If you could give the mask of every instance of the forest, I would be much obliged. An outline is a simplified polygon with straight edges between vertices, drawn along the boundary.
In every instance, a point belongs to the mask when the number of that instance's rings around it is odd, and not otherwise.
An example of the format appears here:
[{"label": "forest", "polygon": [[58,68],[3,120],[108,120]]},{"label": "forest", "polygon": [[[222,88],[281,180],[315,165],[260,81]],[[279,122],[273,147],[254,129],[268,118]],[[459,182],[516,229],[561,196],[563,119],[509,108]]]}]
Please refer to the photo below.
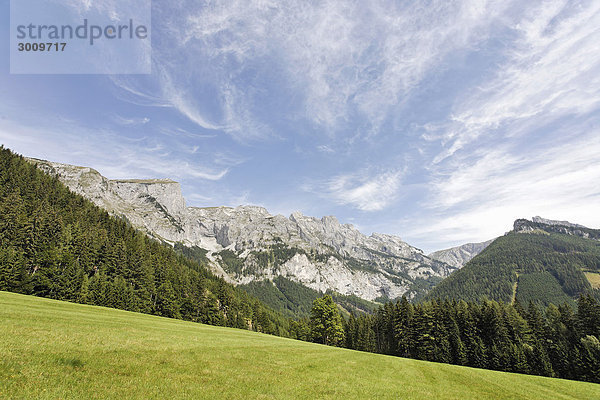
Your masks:
[{"label": "forest", "polygon": [[[48,176],[10,150],[0,147],[0,290],[121,309],[210,324],[251,330],[358,350],[475,367],[588,381],[600,383],[600,305],[595,297],[583,293],[590,288],[568,264],[570,259],[555,255],[565,267],[552,275],[570,295],[579,293],[576,309],[567,303],[542,307],[532,301],[524,308],[518,299],[513,303],[501,284],[481,296],[501,294],[499,301],[479,298],[477,282],[469,282],[473,299],[433,299],[413,305],[406,299],[387,303],[371,313],[360,312],[360,301],[348,300],[344,310],[357,310],[343,315],[331,296],[317,297],[315,293],[303,292],[288,281],[279,280],[272,295],[281,296],[282,311],[290,301],[300,301],[308,312],[308,302],[312,301],[309,317],[294,319],[268,307],[257,298],[213,275],[202,262],[206,255],[201,249],[191,249],[159,243],[131,227],[126,220],[111,216],[82,197],[71,192],[54,177]],[[596,262],[596,248],[567,241],[562,244],[560,254],[570,254],[576,249],[576,260]],[[510,272],[500,267],[498,274],[511,283]],[[567,285],[564,277],[572,272],[577,279]],[[542,268],[532,267],[529,273],[541,272]],[[532,257],[537,257],[539,247],[533,250]],[[550,241],[546,245],[556,247],[556,242]]]},{"label": "forest", "polygon": [[110,307],[210,324],[247,329],[284,336],[288,335],[289,320],[246,293],[212,274],[206,267],[177,252],[169,246],[153,240],[130,226],[127,221],[111,216],[82,197],[71,192],[55,178],[49,176],[9,150],[0,146],[0,290],[4,290],[56,299]]},{"label": "forest", "polygon": [[[566,301],[573,303],[581,294],[590,293],[600,300],[600,291],[592,288],[584,272],[600,273],[600,241],[553,232],[557,228],[547,225],[549,232],[542,230],[539,223],[537,231],[532,233],[523,233],[511,232],[497,239],[461,269],[447,278],[433,289],[425,298],[432,300],[437,298],[448,299],[462,299],[468,301],[476,301],[485,298],[509,303],[516,297],[523,301],[534,300],[541,305],[560,304]],[[593,234],[595,230],[586,230]]]},{"label": "forest", "polygon": [[328,344],[359,350],[409,358],[503,371],[587,381],[600,383],[600,303],[591,295],[582,295],[578,300],[576,310],[566,303],[558,306],[552,305],[542,308],[532,301],[525,308],[517,301],[511,304],[487,300],[476,302],[449,300],[438,300],[412,304],[405,297],[396,303],[388,302],[373,314],[352,315],[347,319],[341,319],[331,310],[329,319],[320,317],[324,303],[333,304],[331,299],[315,301],[310,319],[298,321],[292,327],[292,332],[302,339],[323,343],[323,326],[342,325],[343,329],[329,329],[337,334],[334,338],[328,337]]}]

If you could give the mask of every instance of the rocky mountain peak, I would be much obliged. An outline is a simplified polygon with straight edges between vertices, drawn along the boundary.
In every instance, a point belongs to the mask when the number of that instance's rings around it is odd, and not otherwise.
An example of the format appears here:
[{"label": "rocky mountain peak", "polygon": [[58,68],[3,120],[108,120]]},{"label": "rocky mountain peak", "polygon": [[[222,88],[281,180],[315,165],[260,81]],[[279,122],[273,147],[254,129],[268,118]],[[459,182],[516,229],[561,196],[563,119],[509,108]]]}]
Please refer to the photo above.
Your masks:
[{"label": "rocky mountain peak", "polygon": [[182,195],[180,184],[169,179],[152,179],[150,180],[110,180],[109,183],[116,195],[129,202],[134,202],[141,198],[146,197],[148,200],[153,201],[165,208],[168,213],[174,216],[182,216],[186,209],[185,200]]},{"label": "rocky mountain peak", "polygon": [[548,225],[562,226],[576,228],[586,228],[585,226],[568,222],[569,221],[563,221],[546,219],[539,216],[536,216],[531,219],[535,223],[540,223]]},{"label": "rocky mountain peak", "polygon": [[579,224],[575,224],[565,221],[559,221],[546,219],[539,217],[534,217],[531,221],[524,219],[517,219],[514,223],[514,227],[513,231],[519,233],[551,232],[577,236],[585,238],[600,240],[600,230],[591,229]]},{"label": "rocky mountain peak", "polygon": [[429,280],[435,282],[451,273],[455,268],[426,256],[422,252],[392,235],[376,234],[367,237],[350,224],[341,224],[335,216],[325,216],[320,219],[293,212],[288,219],[281,215],[271,215],[265,208],[257,206],[219,207],[187,207],[179,184],[171,180],[158,179],[142,180],[108,180],[92,168],[79,167],[39,160],[29,160],[49,174],[55,175],[72,190],[86,197],[110,213],[125,217],[134,226],[162,241],[173,244],[178,242],[204,249],[214,271],[234,283],[242,284],[282,276],[317,290],[331,290],[372,300],[384,296],[392,299],[404,295],[410,297],[423,290]]},{"label": "rocky mountain peak", "polygon": [[457,268],[461,268],[468,262],[485,249],[488,245],[492,243],[494,239],[479,243],[469,243],[459,246],[443,250],[440,250],[429,254],[429,257],[453,266]]}]

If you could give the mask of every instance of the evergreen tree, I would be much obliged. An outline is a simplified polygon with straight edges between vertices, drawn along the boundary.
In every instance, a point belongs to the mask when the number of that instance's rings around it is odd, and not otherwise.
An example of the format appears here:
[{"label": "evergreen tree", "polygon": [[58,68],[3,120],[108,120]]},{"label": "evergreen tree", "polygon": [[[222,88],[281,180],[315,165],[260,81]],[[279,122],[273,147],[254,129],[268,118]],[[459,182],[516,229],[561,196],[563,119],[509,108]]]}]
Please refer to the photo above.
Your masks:
[{"label": "evergreen tree", "polygon": [[326,295],[322,297],[315,299],[312,306],[310,320],[311,334],[314,341],[327,345],[332,345],[336,346],[342,344],[344,339],[344,333],[341,316],[337,307],[330,295]]}]

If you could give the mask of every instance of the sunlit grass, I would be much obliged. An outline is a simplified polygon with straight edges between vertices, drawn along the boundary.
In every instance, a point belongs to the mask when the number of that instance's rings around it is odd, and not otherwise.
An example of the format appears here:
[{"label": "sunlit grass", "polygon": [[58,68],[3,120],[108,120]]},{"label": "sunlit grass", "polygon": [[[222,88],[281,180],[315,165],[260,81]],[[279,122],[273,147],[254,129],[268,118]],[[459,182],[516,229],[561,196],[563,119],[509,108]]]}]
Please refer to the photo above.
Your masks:
[{"label": "sunlit grass", "polygon": [[0,292],[0,398],[73,399],[173,399],[184,398],[271,399],[294,398],[317,399],[385,398],[396,399],[600,399],[600,385],[578,382],[474,369],[391,357],[328,347],[239,330],[215,327],[104,308],[80,305]]},{"label": "sunlit grass", "polygon": [[585,275],[587,279],[591,285],[594,289],[600,289],[600,273],[594,272],[584,272]]}]

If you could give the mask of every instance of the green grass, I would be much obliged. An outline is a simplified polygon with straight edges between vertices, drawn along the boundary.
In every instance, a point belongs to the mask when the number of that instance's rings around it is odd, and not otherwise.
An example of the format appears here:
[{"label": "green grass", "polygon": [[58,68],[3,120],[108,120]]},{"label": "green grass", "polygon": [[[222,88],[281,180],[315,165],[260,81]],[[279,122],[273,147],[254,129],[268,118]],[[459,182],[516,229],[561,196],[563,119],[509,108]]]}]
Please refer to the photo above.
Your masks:
[{"label": "green grass", "polygon": [[600,273],[594,272],[584,272],[585,275],[588,280],[593,288],[596,289],[600,289]]},{"label": "green grass", "polygon": [[328,347],[239,330],[215,327],[116,310],[0,292],[0,398],[73,399],[176,399],[180,398],[275,399],[295,398],[316,399],[386,398],[397,399],[600,399],[600,385],[578,382],[482,370],[410,360]]}]

